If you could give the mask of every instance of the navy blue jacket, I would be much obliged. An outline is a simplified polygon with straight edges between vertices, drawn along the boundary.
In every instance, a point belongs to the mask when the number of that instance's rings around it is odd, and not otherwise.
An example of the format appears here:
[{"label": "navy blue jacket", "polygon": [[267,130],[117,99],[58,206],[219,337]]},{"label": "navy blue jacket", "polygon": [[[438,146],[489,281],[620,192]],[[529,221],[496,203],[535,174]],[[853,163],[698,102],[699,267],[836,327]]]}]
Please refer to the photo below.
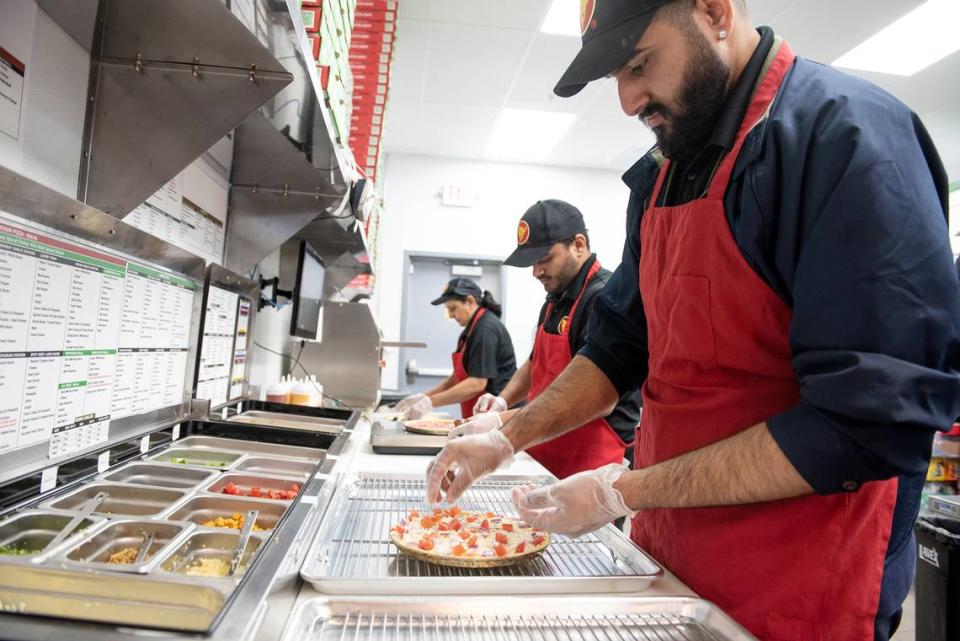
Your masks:
[{"label": "navy blue jacket", "polygon": [[[789,335],[795,371],[800,383],[800,403],[768,421],[770,432],[790,461],[819,494],[856,490],[865,481],[902,477],[887,562],[906,568],[912,558],[910,536],[935,431],[948,428],[960,410],[960,293],[947,233],[947,179],[937,152],[918,117],[897,100],[871,83],[799,57],[786,77],[767,118],[749,133],[724,200],[732,234],[746,261],[794,311]],[[660,168],[655,153],[644,157],[623,176],[631,190],[623,259],[595,304],[582,354],[595,363],[621,392],[644,383],[648,373],[645,314],[638,289],[640,219]],[[884,592],[900,605],[902,586],[889,586],[885,576]]]}]

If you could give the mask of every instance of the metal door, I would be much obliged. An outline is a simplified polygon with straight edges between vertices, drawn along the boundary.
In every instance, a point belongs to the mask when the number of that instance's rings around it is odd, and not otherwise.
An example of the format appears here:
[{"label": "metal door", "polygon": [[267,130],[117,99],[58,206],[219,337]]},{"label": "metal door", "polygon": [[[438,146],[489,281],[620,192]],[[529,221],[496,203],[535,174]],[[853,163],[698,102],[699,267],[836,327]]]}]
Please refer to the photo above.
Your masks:
[{"label": "metal door", "polygon": [[[402,349],[400,353],[400,392],[406,395],[430,389],[452,373],[451,353],[456,349],[457,340],[462,329],[455,321],[446,319],[443,306],[433,306],[429,303],[441,295],[450,279],[455,276],[466,276],[476,281],[483,290],[489,290],[501,305],[504,299],[502,285],[502,264],[497,260],[457,256],[416,255],[407,254],[405,258],[405,270],[404,299],[401,324],[401,341],[427,343],[425,349]],[[459,417],[459,407],[451,406],[444,409],[454,417]]]}]

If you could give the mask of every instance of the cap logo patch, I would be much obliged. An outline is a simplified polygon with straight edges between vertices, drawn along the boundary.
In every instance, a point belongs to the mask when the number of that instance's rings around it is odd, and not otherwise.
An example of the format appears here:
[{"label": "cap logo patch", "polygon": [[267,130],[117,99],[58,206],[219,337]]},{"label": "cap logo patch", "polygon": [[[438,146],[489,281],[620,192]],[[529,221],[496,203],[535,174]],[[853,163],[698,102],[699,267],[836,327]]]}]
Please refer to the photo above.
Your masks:
[{"label": "cap logo patch", "polygon": [[569,325],[570,319],[569,315],[562,317],[559,323],[558,329],[560,334],[566,334]]},{"label": "cap logo patch", "polygon": [[518,245],[524,245],[528,242],[530,235],[530,229],[527,221],[521,220],[518,226],[517,231],[517,241]]},{"label": "cap logo patch", "polygon": [[593,18],[595,10],[596,0],[581,0],[580,16],[581,26],[581,35],[585,35],[589,28],[596,28],[596,22]]}]

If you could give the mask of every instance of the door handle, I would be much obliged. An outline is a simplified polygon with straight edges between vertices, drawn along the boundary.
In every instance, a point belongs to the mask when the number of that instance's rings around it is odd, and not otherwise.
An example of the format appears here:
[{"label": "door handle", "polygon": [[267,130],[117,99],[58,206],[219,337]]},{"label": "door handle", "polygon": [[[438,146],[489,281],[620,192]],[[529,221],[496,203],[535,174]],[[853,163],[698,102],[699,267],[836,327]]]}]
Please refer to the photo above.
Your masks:
[{"label": "door handle", "polygon": [[416,359],[408,360],[405,368],[406,380],[407,384],[411,384],[412,385],[415,381],[415,377],[419,374],[419,370]]}]

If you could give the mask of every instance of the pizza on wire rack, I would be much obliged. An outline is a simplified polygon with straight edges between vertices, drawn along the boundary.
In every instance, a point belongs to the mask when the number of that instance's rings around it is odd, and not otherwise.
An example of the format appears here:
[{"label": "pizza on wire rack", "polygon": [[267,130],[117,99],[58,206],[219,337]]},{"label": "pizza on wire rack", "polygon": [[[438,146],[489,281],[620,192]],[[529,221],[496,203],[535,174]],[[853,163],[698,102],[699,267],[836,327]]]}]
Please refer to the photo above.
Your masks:
[{"label": "pizza on wire rack", "polygon": [[390,533],[392,542],[403,552],[409,555],[435,564],[467,568],[491,568],[517,564],[544,551],[550,544],[549,534],[542,530],[530,527],[518,519],[497,515],[492,512],[463,511],[454,506],[446,509],[435,509],[431,512],[414,510],[392,527]]},{"label": "pizza on wire rack", "polygon": [[450,431],[456,426],[457,421],[452,419],[422,419],[418,420],[409,420],[404,422],[405,429],[410,432],[422,434],[441,436],[448,436]]}]

